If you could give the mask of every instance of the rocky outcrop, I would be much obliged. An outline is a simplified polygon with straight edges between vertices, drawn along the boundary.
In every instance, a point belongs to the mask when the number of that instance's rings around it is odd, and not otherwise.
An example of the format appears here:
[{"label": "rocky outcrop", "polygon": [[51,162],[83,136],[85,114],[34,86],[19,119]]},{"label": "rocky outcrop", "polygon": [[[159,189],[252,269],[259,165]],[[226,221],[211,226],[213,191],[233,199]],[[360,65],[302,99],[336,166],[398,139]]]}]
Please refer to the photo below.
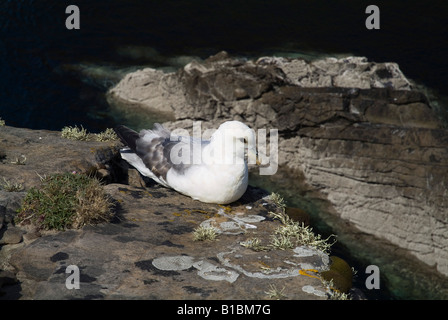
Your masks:
[{"label": "rocky outcrop", "polygon": [[[3,126],[0,129],[1,145],[0,179],[16,185],[16,190],[0,189],[0,299],[277,299],[328,299],[327,288],[315,273],[329,269],[330,259],[325,252],[309,246],[299,246],[287,250],[273,249],[257,251],[246,245],[256,237],[262,246],[268,245],[280,222],[267,213],[278,210],[266,191],[251,186],[240,200],[228,206],[201,203],[143,178],[119,158],[117,142],[74,141],[61,138],[61,132],[22,129]],[[15,224],[14,217],[26,192],[33,186],[39,186],[41,177],[62,172],[86,173],[102,179],[107,193],[114,201],[114,219],[110,222],[64,231],[45,231]],[[216,240],[195,240],[195,232],[200,226],[216,228]],[[76,288],[75,270],[79,270],[79,289]]]},{"label": "rocky outcrop", "polygon": [[310,62],[302,60],[266,57],[256,60],[232,59],[223,52],[201,63],[193,61],[175,73],[164,73],[148,68],[126,75],[109,93],[110,101],[128,101],[151,110],[170,112],[177,120],[168,124],[171,128],[191,126],[194,120],[204,121],[203,128],[212,127],[228,119],[241,120],[255,129],[279,129],[279,164],[301,172],[310,186],[319,191],[333,206],[333,213],[350,222],[360,230],[388,240],[394,244],[404,248],[443,274],[448,275],[448,202],[447,198],[448,164],[448,133],[423,94],[415,90],[395,63],[374,63],[358,57],[338,59],[330,58]]}]

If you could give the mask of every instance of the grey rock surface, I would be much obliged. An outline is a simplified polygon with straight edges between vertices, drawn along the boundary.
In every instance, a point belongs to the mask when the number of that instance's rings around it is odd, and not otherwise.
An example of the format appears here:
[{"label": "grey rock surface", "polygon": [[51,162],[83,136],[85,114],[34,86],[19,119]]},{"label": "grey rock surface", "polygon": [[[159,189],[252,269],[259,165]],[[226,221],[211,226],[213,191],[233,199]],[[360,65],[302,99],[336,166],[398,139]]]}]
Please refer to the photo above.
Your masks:
[{"label": "grey rock surface", "polygon": [[[268,299],[269,286],[274,285],[283,290],[285,297],[292,299],[311,299],[326,298],[303,292],[300,287],[309,285],[325,293],[320,280],[299,275],[302,265],[306,261],[306,267],[325,269],[328,264],[328,257],[316,252],[310,257],[296,257],[293,251],[281,251],[255,252],[240,245],[240,242],[251,236],[251,231],[238,234],[220,234],[216,241],[193,241],[193,231],[207,215],[219,217],[220,206],[203,205],[164,188],[141,189],[119,184],[107,185],[108,190],[119,203],[120,222],[105,224],[44,236],[15,252],[10,259],[11,264],[18,272],[17,277],[30,292],[26,294],[25,290],[22,298],[47,299],[97,298],[102,299]],[[71,264],[80,268],[80,289],[68,290],[65,285],[67,277],[66,269]],[[257,235],[262,238],[268,237],[273,222],[257,223]],[[261,197],[254,203],[253,213],[265,215],[266,210]],[[231,208],[235,215],[243,214],[244,206],[236,206]],[[260,197],[257,190],[250,190],[246,196]]]}]

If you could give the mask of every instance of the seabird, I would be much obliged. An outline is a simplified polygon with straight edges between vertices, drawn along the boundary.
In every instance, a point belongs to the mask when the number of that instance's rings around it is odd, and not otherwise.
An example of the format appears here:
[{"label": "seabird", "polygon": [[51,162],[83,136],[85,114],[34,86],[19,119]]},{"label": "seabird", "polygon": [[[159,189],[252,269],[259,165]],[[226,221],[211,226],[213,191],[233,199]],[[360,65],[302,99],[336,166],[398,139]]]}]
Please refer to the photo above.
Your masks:
[{"label": "seabird", "polygon": [[120,150],[121,157],[134,167],[143,175],[151,178],[158,183],[164,186],[175,190],[196,200],[208,203],[227,204],[238,200],[246,191],[248,184],[248,164],[246,156],[250,163],[259,164],[255,144],[255,133],[246,125],[238,121],[227,121],[219,126],[208,141],[193,137],[173,136],[171,132],[156,122],[152,130],[143,130],[139,133],[123,125],[118,126],[114,130],[127,147]]}]

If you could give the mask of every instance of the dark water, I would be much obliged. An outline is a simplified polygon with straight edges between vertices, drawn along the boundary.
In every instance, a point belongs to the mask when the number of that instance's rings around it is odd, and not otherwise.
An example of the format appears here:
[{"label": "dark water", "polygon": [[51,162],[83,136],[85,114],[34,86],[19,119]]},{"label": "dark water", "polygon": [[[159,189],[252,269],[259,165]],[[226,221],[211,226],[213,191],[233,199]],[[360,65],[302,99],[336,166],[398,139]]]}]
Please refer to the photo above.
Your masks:
[{"label": "dark water", "polygon": [[[110,116],[101,94],[116,80],[112,75],[108,78],[105,72],[137,65],[167,66],[178,56],[198,56],[203,58],[222,50],[238,55],[255,56],[284,52],[349,53],[366,56],[373,61],[396,61],[407,76],[447,95],[446,79],[448,48],[448,6],[445,1],[379,1],[381,30],[369,30],[365,29],[365,9],[369,2],[344,0],[321,1],[252,1],[121,1],[117,0],[89,1],[82,0],[74,1],[15,0],[0,2],[0,114],[10,125],[33,128],[59,129],[65,125],[83,124],[87,129],[100,130],[121,120]],[[81,9],[81,30],[67,30],[65,26],[65,7],[74,3]],[[81,72],[83,66],[105,66],[102,79],[87,77]]]},{"label": "dark water", "polygon": [[[120,123],[135,125],[138,119],[114,112],[105,100],[104,93],[126,72],[136,67],[147,66],[162,68],[177,68],[193,57],[205,58],[224,49],[234,55],[250,57],[275,54],[280,55],[300,54],[311,57],[323,54],[349,54],[366,56],[373,61],[396,61],[407,76],[431,89],[438,96],[448,96],[446,76],[448,69],[448,5],[446,1],[375,1],[380,8],[381,30],[366,30],[365,25],[365,8],[371,2],[346,0],[278,1],[160,1],[112,0],[90,1],[81,0],[71,1],[16,0],[0,2],[0,116],[8,125],[38,129],[58,130],[67,125],[82,125],[90,131],[99,131]],[[386,285],[378,296],[372,293],[372,298],[433,298],[437,296],[427,294],[420,284],[415,290],[404,283],[419,283],[419,271],[395,270],[389,260],[383,263],[391,265],[388,272],[395,275],[397,280],[385,279]],[[65,7],[75,3],[81,11],[81,30],[67,30],[65,26]],[[365,248],[344,248],[341,239],[340,250],[350,260],[349,250],[372,253],[364,256],[356,255],[352,263],[365,267],[360,261],[377,261],[381,255]],[[312,201],[299,201],[298,205],[311,206],[310,210],[318,212]],[[429,283],[437,290],[438,278],[430,278]],[[300,193],[300,188],[292,186],[286,191]],[[411,276],[400,277],[403,272]],[[265,181],[260,181],[264,185],[270,185]],[[295,197],[288,197],[294,202]]]}]

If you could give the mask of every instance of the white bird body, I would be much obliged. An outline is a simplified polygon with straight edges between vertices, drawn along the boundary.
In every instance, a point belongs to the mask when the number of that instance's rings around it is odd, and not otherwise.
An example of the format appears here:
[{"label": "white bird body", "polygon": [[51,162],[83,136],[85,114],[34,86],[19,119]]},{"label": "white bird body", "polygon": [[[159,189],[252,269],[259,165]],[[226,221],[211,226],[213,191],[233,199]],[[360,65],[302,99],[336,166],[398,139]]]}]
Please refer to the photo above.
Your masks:
[{"label": "white bird body", "polygon": [[155,130],[143,130],[138,134],[130,129],[123,126],[117,128],[116,132],[129,147],[121,152],[122,158],[135,167],[142,175],[147,176],[162,185],[173,189],[196,200],[209,203],[227,204],[238,200],[246,191],[248,184],[248,166],[245,157],[245,145],[247,148],[249,157],[256,157],[254,142],[255,136],[252,130],[241,122],[235,121],[228,121],[221,125],[208,141],[182,137],[172,139],[168,130],[157,124]]}]

